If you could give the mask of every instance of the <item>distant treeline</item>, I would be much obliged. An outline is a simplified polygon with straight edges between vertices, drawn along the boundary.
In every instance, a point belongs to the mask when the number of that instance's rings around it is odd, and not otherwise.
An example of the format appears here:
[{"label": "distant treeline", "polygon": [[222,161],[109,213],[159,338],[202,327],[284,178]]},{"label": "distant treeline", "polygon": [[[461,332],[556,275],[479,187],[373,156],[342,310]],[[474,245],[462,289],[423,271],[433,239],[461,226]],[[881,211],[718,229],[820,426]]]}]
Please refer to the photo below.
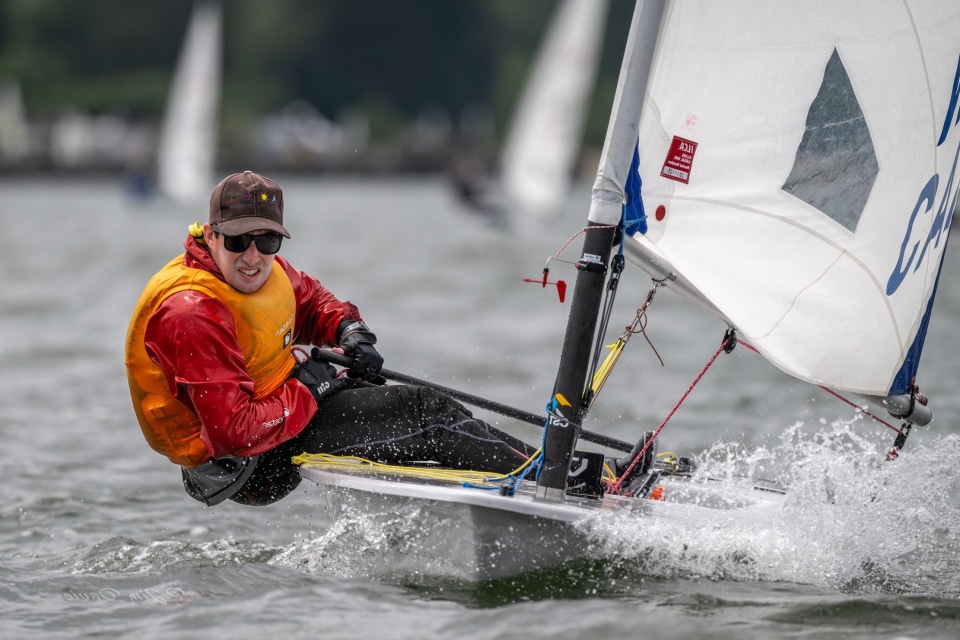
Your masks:
[{"label": "distant treeline", "polygon": [[[445,111],[454,120],[475,105],[491,114],[497,136],[503,131],[535,48],[557,0],[222,0],[225,8],[222,144],[228,146],[233,132],[242,132],[249,123],[300,98],[331,119],[349,109],[362,109],[369,118],[372,138],[388,140],[425,109]],[[159,120],[193,0],[0,0],[0,82],[18,82],[29,119],[53,118],[68,107],[90,113],[117,113],[128,119]],[[611,0],[605,53],[586,137],[593,144],[602,141],[633,4],[630,0]]]}]

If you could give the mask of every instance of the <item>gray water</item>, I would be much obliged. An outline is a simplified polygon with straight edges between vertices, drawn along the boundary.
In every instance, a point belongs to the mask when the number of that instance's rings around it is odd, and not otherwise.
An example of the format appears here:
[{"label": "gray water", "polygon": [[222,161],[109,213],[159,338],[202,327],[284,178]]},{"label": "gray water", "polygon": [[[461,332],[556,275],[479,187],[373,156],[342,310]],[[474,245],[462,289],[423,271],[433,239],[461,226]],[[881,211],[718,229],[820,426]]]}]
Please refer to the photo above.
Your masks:
[{"label": "gray water", "polygon": [[[746,473],[791,483],[791,494],[774,523],[734,522],[720,527],[658,522],[609,523],[596,527],[593,560],[509,580],[481,583],[433,577],[415,569],[372,573],[373,559],[399,550],[417,558],[418,519],[333,521],[315,487],[306,484],[280,504],[256,510],[230,503],[206,509],[184,495],[177,470],[147,447],[137,428],[126,387],[121,351],[129,315],[148,277],[180,250],[188,223],[206,218],[203,202],[190,210],[159,201],[134,202],[115,181],[6,180],[2,182],[0,325],[0,434],[4,488],[0,511],[0,638],[44,637],[231,638],[521,638],[667,637],[688,638],[953,638],[960,627],[960,520],[957,347],[960,331],[960,253],[947,259],[918,381],[936,411],[933,425],[915,430],[896,464],[880,462],[895,434],[818,390],[792,380],[742,348],[718,360],[664,429],[661,448],[696,457],[720,479]],[[554,290],[527,283],[581,226],[589,194],[578,188],[561,220],[502,233],[466,212],[439,179],[353,181],[277,177],[285,188],[289,240],[282,254],[360,307],[390,368],[535,412],[549,399],[569,303],[560,304]],[[585,427],[630,441],[661,423],[719,345],[725,327],[661,291],[649,312],[648,335],[664,366],[642,336],[634,337]],[[617,298],[610,339],[632,319],[650,284],[629,269]],[[537,428],[477,412],[518,435],[537,441]],[[550,277],[574,281],[573,268],[556,261]],[[576,259],[577,239],[560,257]]]}]

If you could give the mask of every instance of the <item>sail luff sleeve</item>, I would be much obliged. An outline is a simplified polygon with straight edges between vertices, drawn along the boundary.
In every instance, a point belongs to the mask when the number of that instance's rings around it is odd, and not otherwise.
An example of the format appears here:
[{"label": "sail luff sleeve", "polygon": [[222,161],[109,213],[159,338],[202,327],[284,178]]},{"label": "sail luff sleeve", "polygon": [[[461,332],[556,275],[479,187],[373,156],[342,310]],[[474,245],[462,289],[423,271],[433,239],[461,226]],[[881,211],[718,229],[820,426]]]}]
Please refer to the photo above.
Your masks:
[{"label": "sail luff sleeve", "polygon": [[615,225],[620,221],[629,169],[638,138],[639,123],[651,67],[662,22],[670,3],[665,0],[639,0],[636,6],[626,48],[600,163],[593,189],[589,214],[589,221],[598,225]]}]

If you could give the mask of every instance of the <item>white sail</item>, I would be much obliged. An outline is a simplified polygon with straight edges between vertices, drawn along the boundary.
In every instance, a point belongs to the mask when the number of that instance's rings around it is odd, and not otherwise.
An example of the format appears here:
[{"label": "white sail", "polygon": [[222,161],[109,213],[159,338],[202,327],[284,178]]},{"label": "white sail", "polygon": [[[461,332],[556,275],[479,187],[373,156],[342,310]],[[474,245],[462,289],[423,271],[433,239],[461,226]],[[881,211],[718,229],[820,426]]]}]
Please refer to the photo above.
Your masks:
[{"label": "white sail", "polygon": [[22,90],[19,82],[10,80],[0,82],[0,163],[15,162],[20,160],[28,154],[30,145],[29,134],[29,126],[26,116]]},{"label": "white sail", "polygon": [[658,277],[670,275],[681,292],[728,321],[771,362],[797,378],[841,390],[879,396],[906,392],[916,371],[960,183],[956,172],[960,141],[960,67],[960,4],[952,0],[799,0],[794,2],[680,0],[640,3],[631,35],[633,50],[627,55],[591,207],[591,222],[617,223],[635,144],[638,148],[642,201],[648,227],[628,253],[632,260]]},{"label": "white sail", "polygon": [[552,19],[511,125],[501,162],[500,179],[509,206],[529,214],[543,216],[557,212],[567,198],[582,140],[582,135],[599,61],[607,11],[607,0],[563,0]]},{"label": "white sail", "polygon": [[168,100],[159,142],[157,172],[158,187],[163,194],[178,202],[193,204],[203,200],[214,186],[214,169],[221,81],[221,33],[222,9],[219,1],[201,0],[195,4],[181,51]]}]

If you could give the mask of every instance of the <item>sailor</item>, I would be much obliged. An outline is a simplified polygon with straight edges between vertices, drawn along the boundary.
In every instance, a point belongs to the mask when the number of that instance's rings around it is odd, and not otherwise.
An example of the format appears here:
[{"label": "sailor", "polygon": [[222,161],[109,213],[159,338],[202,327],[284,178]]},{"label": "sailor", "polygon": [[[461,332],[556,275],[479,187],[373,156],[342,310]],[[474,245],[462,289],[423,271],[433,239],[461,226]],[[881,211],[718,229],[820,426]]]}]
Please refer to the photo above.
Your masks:
[{"label": "sailor", "polygon": [[[284,203],[282,190],[274,181],[250,171],[228,175],[212,191],[207,224],[193,223],[184,244],[185,250],[151,278],[135,308],[126,338],[125,361],[134,410],[148,445],[180,467],[187,494],[209,506],[229,499],[246,505],[266,505],[285,497],[300,484],[299,469],[290,459],[303,452],[351,455],[391,463],[433,461],[445,467],[507,473],[519,467],[534,450],[527,444],[473,417],[464,406],[427,386],[387,385],[380,375],[383,359],[375,347],[377,340],[354,305],[335,296],[314,277],[296,269],[278,253],[283,239],[291,236],[283,224]],[[316,356],[297,358],[294,345],[328,347],[352,361],[345,377]]]}]

